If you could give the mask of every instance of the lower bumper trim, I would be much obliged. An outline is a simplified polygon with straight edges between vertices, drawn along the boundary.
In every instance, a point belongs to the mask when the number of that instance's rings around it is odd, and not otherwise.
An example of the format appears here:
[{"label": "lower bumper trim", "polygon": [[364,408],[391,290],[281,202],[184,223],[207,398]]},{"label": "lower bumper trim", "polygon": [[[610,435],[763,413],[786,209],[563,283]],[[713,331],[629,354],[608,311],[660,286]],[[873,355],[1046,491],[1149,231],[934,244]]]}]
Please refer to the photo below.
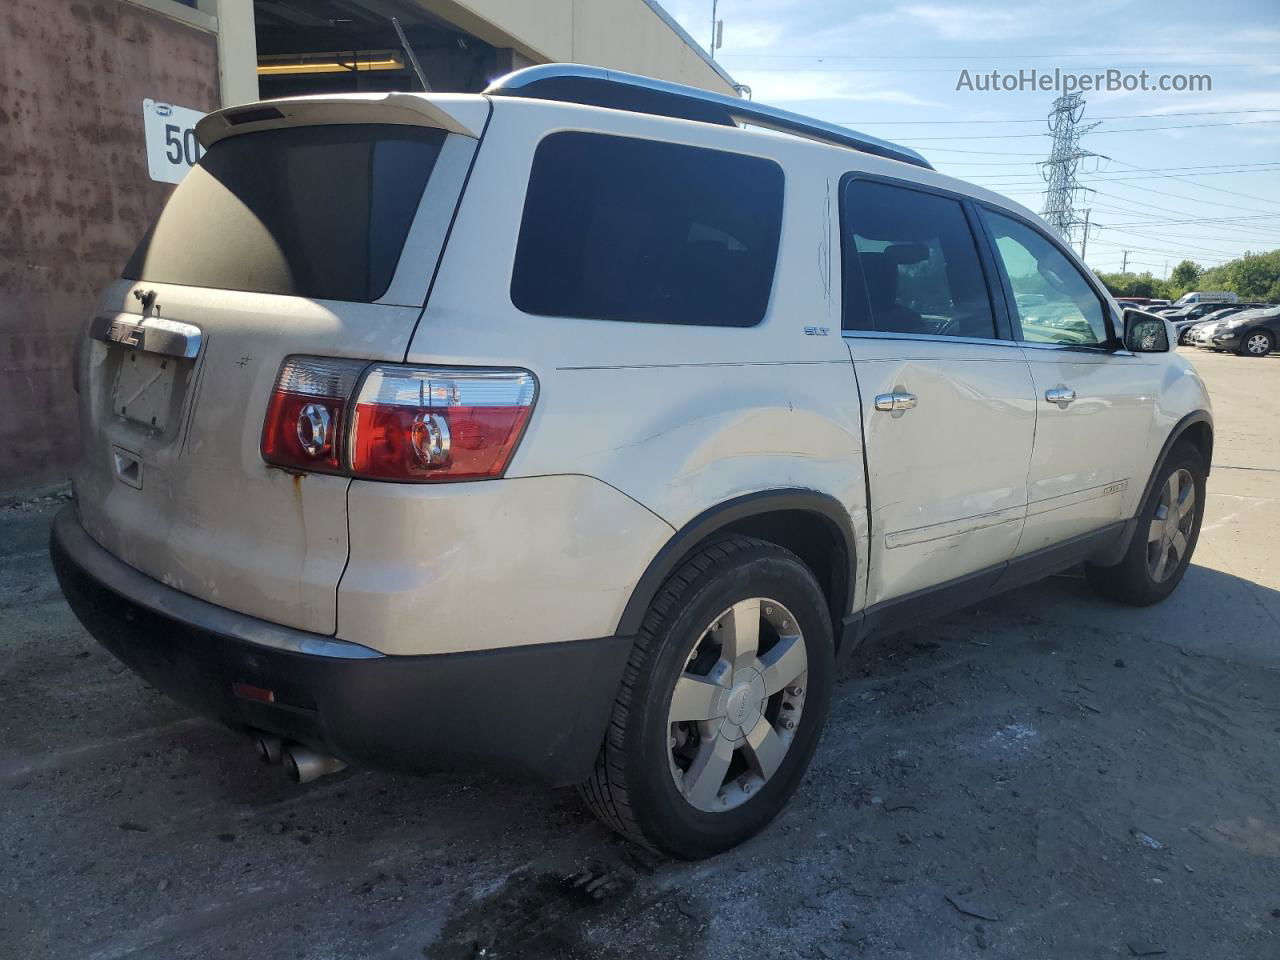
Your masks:
[{"label": "lower bumper trim", "polygon": [[[76,616],[102,645],[153,685],[196,710],[236,727],[268,732],[362,766],[412,773],[475,767],[530,775],[557,786],[577,782],[589,775],[605,733],[633,639],[614,637],[436,655],[339,657],[310,652],[297,638],[313,636],[277,626],[293,644],[266,644],[245,639],[243,630],[221,629],[244,619],[254,627],[263,623],[181,594],[134,571],[89,539],[68,506],[56,519],[49,549],[59,583]],[[140,598],[120,586],[139,576],[149,585]],[[271,691],[272,700],[237,695],[237,687]]]}]

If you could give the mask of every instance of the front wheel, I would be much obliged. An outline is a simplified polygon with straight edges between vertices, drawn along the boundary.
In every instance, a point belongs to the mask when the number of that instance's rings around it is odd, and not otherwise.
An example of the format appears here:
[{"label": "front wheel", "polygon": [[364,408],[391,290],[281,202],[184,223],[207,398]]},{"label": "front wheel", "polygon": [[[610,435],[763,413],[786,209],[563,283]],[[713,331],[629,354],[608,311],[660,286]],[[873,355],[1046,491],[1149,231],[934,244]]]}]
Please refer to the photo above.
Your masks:
[{"label": "front wheel", "polygon": [[1174,448],[1157,477],[1156,483],[1138,518],[1138,525],[1129,549],[1119,563],[1110,566],[1086,565],[1086,575],[1091,585],[1104,596],[1134,606],[1147,606],[1164,599],[1174,590],[1184,575],[1196,546],[1203,516],[1205,496],[1205,467],[1199,451],[1183,442]]},{"label": "front wheel", "polygon": [[1238,351],[1243,355],[1253,357],[1263,357],[1268,355],[1275,349],[1275,339],[1269,331],[1263,330],[1254,330],[1244,335]]},{"label": "front wheel", "polygon": [[826,719],[832,682],[833,638],[825,598],[811,571],[796,556],[776,545],[743,536],[712,543],[685,562],[663,587],[647,613],[630,658],[595,772],[579,788],[586,802],[607,825],[636,842],[681,859],[701,859],[733,847],[765,827],[784,806],[805,773]]}]

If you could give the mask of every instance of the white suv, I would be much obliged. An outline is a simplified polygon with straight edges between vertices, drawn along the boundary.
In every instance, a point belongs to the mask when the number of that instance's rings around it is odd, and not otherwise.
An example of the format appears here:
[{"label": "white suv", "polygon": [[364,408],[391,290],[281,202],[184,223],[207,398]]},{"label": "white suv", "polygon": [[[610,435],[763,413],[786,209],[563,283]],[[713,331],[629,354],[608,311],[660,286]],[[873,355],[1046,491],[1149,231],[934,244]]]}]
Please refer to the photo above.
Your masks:
[{"label": "white suv", "polygon": [[579,783],[590,807],[627,837],[679,857],[705,857],[748,838],[778,812],[804,773],[824,725],[836,665],[865,639],[1082,562],[1102,593],[1136,605],[1161,600],[1180,582],[1198,538],[1213,437],[1207,392],[1158,317],[1119,309],[1087,269],[1029,210],[937,172],[912,150],[748,102],[595,68],[546,66],[509,75],[481,95],[391,94],[304,98],[228,108],[199,123],[206,156],[179,187],[94,315],[76,363],[85,450],[72,505],[56,519],[51,550],[63,589],[79,617],[107,648],[162,690],[253,735],[302,780],[349,763],[411,772],[475,762],[525,771],[555,784]]}]

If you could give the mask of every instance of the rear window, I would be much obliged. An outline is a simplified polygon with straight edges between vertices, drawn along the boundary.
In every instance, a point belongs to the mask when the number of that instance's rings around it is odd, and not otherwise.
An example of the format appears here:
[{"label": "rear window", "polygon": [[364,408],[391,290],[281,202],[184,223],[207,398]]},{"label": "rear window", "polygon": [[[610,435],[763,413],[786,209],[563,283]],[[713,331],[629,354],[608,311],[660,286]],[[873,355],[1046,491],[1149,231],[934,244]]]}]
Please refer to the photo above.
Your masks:
[{"label": "rear window", "polygon": [[127,264],[123,276],[135,280],[369,303],[381,297],[389,285],[407,234],[446,134],[439,130],[396,125],[335,125],[281,129],[233,136],[215,143],[183,180]]},{"label": "rear window", "polygon": [[513,272],[511,295],[514,306],[529,314],[609,320],[740,327],[754,326],[764,318],[774,278],[782,213],[783,173],[773,161],[708,149],[608,135],[570,132],[549,135],[539,144],[532,167]]}]

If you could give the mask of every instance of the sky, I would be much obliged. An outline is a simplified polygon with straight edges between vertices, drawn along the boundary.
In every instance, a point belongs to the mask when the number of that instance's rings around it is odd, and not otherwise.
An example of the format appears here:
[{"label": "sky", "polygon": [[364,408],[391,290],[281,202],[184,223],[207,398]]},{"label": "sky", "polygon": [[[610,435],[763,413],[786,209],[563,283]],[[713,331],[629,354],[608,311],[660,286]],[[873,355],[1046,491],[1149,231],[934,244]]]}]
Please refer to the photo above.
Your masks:
[{"label": "sky", "polygon": [[[1185,257],[1208,267],[1251,251],[1280,249],[1280,3],[1275,0],[1028,0],[1022,3],[950,0],[871,4],[836,0],[719,0],[718,15],[725,25],[717,60],[739,82],[750,86],[754,98],[917,148],[941,172],[982,185],[1040,212],[1043,206],[1042,162],[1051,147],[1046,120],[1057,92],[957,90],[963,76],[1033,69],[1088,74],[1113,69],[1128,73],[1209,75],[1211,91],[1086,91],[1083,122],[1102,121],[1081,139],[1081,148],[1100,155],[1080,162],[1080,181],[1092,189],[1078,204],[1091,212],[1086,261],[1097,271],[1119,270],[1127,249],[1129,270],[1162,276]],[[662,0],[667,10],[704,46],[710,41],[712,0]]]}]

